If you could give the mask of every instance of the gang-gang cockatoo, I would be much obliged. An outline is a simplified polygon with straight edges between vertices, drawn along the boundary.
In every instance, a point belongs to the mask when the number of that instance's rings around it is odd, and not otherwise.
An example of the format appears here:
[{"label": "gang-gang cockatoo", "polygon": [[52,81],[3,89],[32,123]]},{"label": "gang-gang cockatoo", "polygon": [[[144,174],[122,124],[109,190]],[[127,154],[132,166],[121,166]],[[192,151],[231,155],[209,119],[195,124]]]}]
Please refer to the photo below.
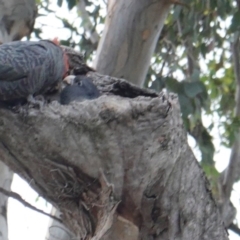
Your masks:
[{"label": "gang-gang cockatoo", "polygon": [[0,0],[0,44],[19,40],[25,36],[29,36],[32,31],[37,13],[37,8],[35,0]]},{"label": "gang-gang cockatoo", "polygon": [[21,99],[28,99],[30,102],[34,102],[33,96],[46,93],[56,87],[67,74],[69,70],[68,57],[63,48],[55,42],[46,40],[36,41],[38,42],[28,41],[24,42],[18,41],[0,45],[0,101],[11,101]]},{"label": "gang-gang cockatoo", "polygon": [[67,86],[61,91],[60,96],[60,102],[62,105],[66,105],[73,101],[81,102],[81,101],[94,99],[99,97],[100,93],[97,87],[93,83],[91,78],[83,75],[79,75],[75,76],[74,75],[70,75],[64,79],[63,82],[67,83]]}]

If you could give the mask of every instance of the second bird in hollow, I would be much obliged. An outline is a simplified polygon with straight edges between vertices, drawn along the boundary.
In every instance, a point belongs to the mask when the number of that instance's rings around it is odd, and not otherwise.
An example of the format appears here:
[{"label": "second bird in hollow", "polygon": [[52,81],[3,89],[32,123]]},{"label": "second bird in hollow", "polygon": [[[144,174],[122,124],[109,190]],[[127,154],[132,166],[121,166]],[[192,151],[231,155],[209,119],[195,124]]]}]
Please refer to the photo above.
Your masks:
[{"label": "second bird in hollow", "polygon": [[66,105],[73,101],[77,101],[79,102],[81,101],[94,99],[99,97],[100,93],[96,86],[93,83],[90,77],[79,75],[78,76],[70,75],[64,80],[68,85],[63,89],[60,95],[60,102],[62,105]]}]

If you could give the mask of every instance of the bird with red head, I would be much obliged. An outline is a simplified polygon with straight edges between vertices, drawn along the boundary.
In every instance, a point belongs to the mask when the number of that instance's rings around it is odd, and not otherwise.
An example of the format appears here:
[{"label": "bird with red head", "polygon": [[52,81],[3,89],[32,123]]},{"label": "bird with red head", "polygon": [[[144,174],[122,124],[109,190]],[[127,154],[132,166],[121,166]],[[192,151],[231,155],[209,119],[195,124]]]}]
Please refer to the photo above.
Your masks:
[{"label": "bird with red head", "polygon": [[55,88],[61,82],[63,78],[67,76],[69,71],[68,56],[57,41],[42,40],[40,41],[25,41],[27,42],[17,41],[0,45],[0,101],[8,101],[20,99],[28,99],[32,101],[34,96],[48,92]]}]

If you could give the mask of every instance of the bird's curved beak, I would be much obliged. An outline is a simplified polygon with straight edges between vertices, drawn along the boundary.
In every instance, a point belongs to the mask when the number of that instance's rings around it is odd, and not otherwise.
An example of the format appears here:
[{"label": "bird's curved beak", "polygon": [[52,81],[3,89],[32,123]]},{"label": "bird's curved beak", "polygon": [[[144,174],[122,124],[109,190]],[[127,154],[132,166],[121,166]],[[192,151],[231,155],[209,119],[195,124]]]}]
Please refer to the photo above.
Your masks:
[{"label": "bird's curved beak", "polygon": [[74,83],[74,80],[76,76],[74,75],[69,75],[63,79],[60,85],[62,87],[59,87],[63,90],[66,86],[71,85],[75,84]]},{"label": "bird's curved beak", "polygon": [[76,76],[74,75],[70,75],[68,76],[63,79],[63,83],[67,84],[68,85],[73,85],[74,84],[74,80]]}]

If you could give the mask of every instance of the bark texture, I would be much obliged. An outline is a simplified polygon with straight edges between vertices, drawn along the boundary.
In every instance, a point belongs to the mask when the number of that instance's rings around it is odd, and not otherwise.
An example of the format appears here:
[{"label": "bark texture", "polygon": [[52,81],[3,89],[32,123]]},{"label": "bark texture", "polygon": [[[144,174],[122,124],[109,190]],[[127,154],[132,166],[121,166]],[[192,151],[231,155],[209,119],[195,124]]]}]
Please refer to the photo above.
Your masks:
[{"label": "bark texture", "polygon": [[138,88],[123,80],[100,75],[96,73],[88,73],[102,93],[101,97],[94,100],[82,102],[74,102],[67,106],[62,106],[55,102],[45,106],[42,112],[32,108],[27,116],[23,116],[4,109],[0,109],[0,154],[4,162],[29,182],[29,184],[60,211],[63,223],[75,234],[77,239],[105,240],[112,239],[182,239],[186,240],[199,239],[227,239],[227,234],[222,223],[221,217],[209,190],[208,183],[203,172],[188,145],[186,134],[183,129],[178,102],[174,96],[167,96],[162,93],[158,94],[152,91]]},{"label": "bark texture", "polygon": [[123,0],[110,0],[108,6],[108,13],[106,18],[104,31],[98,46],[97,52],[97,56],[95,60],[94,66],[99,73],[127,79],[131,82],[138,85],[143,85],[149,66],[151,58],[154,52],[156,44],[170,8],[171,1],[167,0],[131,0],[127,1]]},{"label": "bark texture", "polygon": [[[230,199],[234,183],[239,181],[240,171],[240,132],[236,130],[235,135],[235,139],[232,145],[231,153],[229,161],[229,164],[225,170],[221,174],[219,181],[219,205],[222,216],[226,227],[229,227],[233,222],[236,217],[237,211],[231,202]],[[239,38],[239,34],[238,32],[234,34],[233,42],[231,48],[232,54],[232,58],[234,70],[236,85],[235,100],[236,104],[235,111],[235,117],[238,118],[240,117],[240,54],[239,49],[240,45]],[[240,11],[240,4],[238,7]]]},{"label": "bark texture", "polygon": [[[8,197],[0,193],[0,240],[7,240],[8,238],[8,233],[7,214],[7,205]],[[11,170],[2,162],[0,160],[0,187],[1,187],[7,190],[10,190],[12,181],[13,174]]]},{"label": "bark texture", "polygon": [[37,5],[35,0],[0,0],[0,43],[5,43],[13,41],[21,40],[23,37],[27,36],[29,37],[33,29],[33,28],[37,14]]},{"label": "bark texture", "polygon": [[[36,16],[37,16],[37,8],[35,0],[0,0],[0,44],[18,40],[26,36],[30,36],[31,32],[32,32]],[[0,193],[0,240],[7,240],[8,238],[7,210],[7,197]],[[0,186],[6,190],[10,192],[12,180],[13,174],[7,166],[3,163],[0,154]]]}]

